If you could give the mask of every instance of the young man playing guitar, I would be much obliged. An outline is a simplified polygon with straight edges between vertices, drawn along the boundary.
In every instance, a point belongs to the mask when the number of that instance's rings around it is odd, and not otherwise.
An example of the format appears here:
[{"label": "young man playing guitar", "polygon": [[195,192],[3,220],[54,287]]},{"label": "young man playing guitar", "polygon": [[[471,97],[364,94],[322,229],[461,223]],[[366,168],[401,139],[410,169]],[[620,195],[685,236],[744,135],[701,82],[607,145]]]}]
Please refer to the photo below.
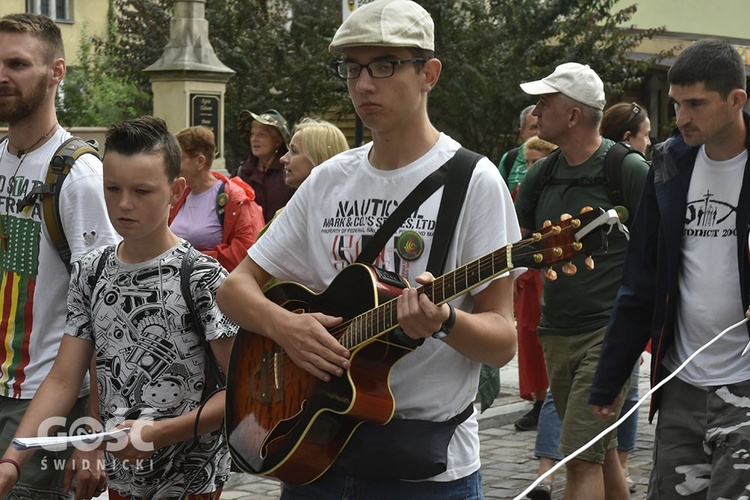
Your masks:
[{"label": "young man playing guitar", "polygon": [[[271,301],[260,292],[271,276],[304,284],[316,292],[325,289],[340,270],[354,262],[367,241],[414,187],[453,156],[461,145],[432,126],[427,113],[427,98],[441,75],[441,62],[434,57],[433,19],[422,7],[409,0],[378,0],[357,9],[337,30],[329,49],[342,58],[337,73],[346,80],[350,97],[360,118],[372,131],[372,143],[340,154],[316,168],[265,235],[248,251],[249,255],[219,288],[218,301],[223,311],[248,331],[267,337],[282,347],[295,364],[325,383],[346,377],[359,360],[328,331],[343,319],[318,312],[295,314]],[[411,420],[446,422],[469,410],[469,416],[455,428],[447,446],[447,463],[437,473],[408,482],[399,471],[373,473],[365,467],[355,471],[342,455],[319,477],[305,486],[285,484],[282,498],[343,498],[350,489],[361,494],[358,498],[482,498],[478,429],[473,407],[481,363],[502,367],[516,352],[512,305],[512,277],[507,273],[439,307],[412,287],[430,282],[434,277],[425,271],[442,194],[441,187],[399,226],[375,261],[375,265],[403,276],[410,284],[397,299],[398,324],[409,338],[423,343],[393,366],[389,380],[395,403],[394,421]],[[445,272],[520,239],[520,233],[510,196],[495,166],[483,157],[475,166],[447,254]],[[365,425],[355,431],[343,454],[364,460],[371,451],[355,447],[358,435]],[[342,307],[352,298],[342,295]],[[418,448],[413,443],[405,442],[405,448]],[[388,466],[390,457],[378,465]],[[229,393],[227,399],[243,396]]]}]

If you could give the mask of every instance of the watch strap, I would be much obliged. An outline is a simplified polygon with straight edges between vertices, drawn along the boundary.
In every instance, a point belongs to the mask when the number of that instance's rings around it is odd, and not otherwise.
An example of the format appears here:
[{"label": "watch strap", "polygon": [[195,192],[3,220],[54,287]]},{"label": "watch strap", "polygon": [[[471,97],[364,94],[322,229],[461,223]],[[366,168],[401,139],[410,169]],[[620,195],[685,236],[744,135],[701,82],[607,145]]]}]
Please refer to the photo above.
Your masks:
[{"label": "watch strap", "polygon": [[456,313],[454,308],[449,302],[448,305],[450,312],[449,317],[442,325],[440,329],[432,334],[432,337],[439,340],[446,338],[451,332],[455,324],[456,318]]}]

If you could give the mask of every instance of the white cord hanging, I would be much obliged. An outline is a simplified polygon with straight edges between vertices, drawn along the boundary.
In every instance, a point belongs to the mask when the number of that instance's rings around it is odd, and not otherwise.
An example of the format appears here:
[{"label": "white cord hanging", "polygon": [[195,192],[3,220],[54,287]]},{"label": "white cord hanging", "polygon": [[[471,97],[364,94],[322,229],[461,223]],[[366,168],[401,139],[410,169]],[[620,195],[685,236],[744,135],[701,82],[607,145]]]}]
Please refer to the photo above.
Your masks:
[{"label": "white cord hanging", "polygon": [[[728,327],[697,350],[684,361],[677,369],[651,389],[627,412],[620,417],[617,421],[600,433],[586,444],[574,452],[567,456],[553,467],[540,476],[525,490],[520,494],[513,499],[515,500],[523,500],[530,491],[568,462],[587,449],[604,436],[616,428],[625,420],[655,392],[673,378],[689,363],[699,354],[715,342],[729,331],[742,325],[748,322],[748,317]],[[744,356],[750,349],[750,342],[740,355]]]}]

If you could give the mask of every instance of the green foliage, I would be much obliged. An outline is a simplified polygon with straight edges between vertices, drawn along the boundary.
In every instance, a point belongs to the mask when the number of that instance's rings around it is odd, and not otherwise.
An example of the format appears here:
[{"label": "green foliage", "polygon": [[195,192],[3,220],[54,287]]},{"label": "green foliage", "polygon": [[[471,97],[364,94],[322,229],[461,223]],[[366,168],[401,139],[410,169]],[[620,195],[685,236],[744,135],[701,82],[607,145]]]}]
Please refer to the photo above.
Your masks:
[{"label": "green foliage", "polygon": [[519,111],[537,99],[520,91],[519,83],[541,78],[552,72],[557,64],[570,61],[588,64],[602,77],[609,100],[615,103],[623,90],[634,87],[648,68],[648,63],[629,60],[626,56],[645,38],[653,36],[655,31],[636,32],[617,28],[629,20],[636,9],[634,5],[619,11],[612,11],[617,0],[544,0],[421,0],[422,5],[433,14],[436,24],[436,54],[443,64],[443,74],[430,99],[430,113],[434,123],[470,148],[482,152],[496,161],[516,140],[515,128]]},{"label": "green foliage", "polygon": [[115,56],[106,50],[108,46],[102,39],[89,35],[84,25],[80,46],[78,50],[78,66],[69,68],[58,95],[57,112],[59,121],[66,126],[105,126],[145,114],[151,110],[151,97],[138,87],[129,71],[119,71],[114,62]]},{"label": "green foliage", "polygon": [[[627,53],[656,32],[619,29],[631,18],[636,6],[613,12],[615,0],[418,0],[432,15],[436,24],[436,55],[443,63],[443,74],[429,101],[430,115],[435,124],[468,147],[496,159],[516,141],[517,113],[535,100],[520,90],[519,83],[544,77],[560,62],[575,61],[591,65],[603,79],[611,103],[626,89],[636,86],[649,63],[627,60]],[[332,74],[327,46],[341,20],[341,2],[332,0],[229,0],[206,2],[210,40],[219,59],[237,73],[228,82],[225,105],[227,164],[231,168],[248,153],[236,132],[236,117],[243,108],[258,112],[271,108],[279,110],[291,124],[303,116],[327,114],[334,110],[351,110],[343,83]],[[175,0],[112,0],[116,13],[105,53],[110,75],[150,93],[149,76],[141,71],[159,58],[169,38],[169,22]],[[132,102],[132,108],[150,113],[151,103],[141,95]],[[110,96],[102,91],[101,101],[130,95],[114,86]],[[95,74],[103,69],[95,65]]]},{"label": "green foliage", "polygon": [[235,125],[240,111],[246,109],[259,113],[268,109],[278,109],[291,125],[304,116],[323,114],[335,107],[341,107],[345,102],[344,86],[335,77],[330,67],[331,57],[327,51],[327,46],[341,19],[340,2],[311,2],[307,0],[292,0],[269,2],[238,0],[207,3],[206,16],[208,20],[211,42],[219,59],[236,72],[227,85],[225,113],[227,133],[225,137],[227,165],[235,165],[245,157],[250,149],[240,141]]}]

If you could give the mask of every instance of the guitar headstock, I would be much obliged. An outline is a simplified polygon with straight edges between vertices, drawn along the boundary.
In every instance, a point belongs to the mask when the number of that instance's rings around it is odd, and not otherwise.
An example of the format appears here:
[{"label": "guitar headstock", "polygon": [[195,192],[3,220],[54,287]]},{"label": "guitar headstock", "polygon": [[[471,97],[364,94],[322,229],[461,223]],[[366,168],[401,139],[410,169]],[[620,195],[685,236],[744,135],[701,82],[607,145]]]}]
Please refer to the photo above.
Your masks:
[{"label": "guitar headstock", "polygon": [[511,257],[514,267],[523,267],[545,269],[545,277],[551,280],[557,279],[557,273],[551,267],[554,263],[565,262],[561,271],[568,276],[574,274],[578,271],[572,260],[579,256],[585,256],[585,266],[589,269],[594,269],[594,263],[590,253],[607,246],[607,232],[612,226],[619,225],[617,214],[613,209],[606,211],[600,208],[594,209],[586,206],[580,215],[573,217],[565,213],[559,222],[553,224],[547,220],[542,228],[535,232],[528,238],[516,243],[511,250]]}]

